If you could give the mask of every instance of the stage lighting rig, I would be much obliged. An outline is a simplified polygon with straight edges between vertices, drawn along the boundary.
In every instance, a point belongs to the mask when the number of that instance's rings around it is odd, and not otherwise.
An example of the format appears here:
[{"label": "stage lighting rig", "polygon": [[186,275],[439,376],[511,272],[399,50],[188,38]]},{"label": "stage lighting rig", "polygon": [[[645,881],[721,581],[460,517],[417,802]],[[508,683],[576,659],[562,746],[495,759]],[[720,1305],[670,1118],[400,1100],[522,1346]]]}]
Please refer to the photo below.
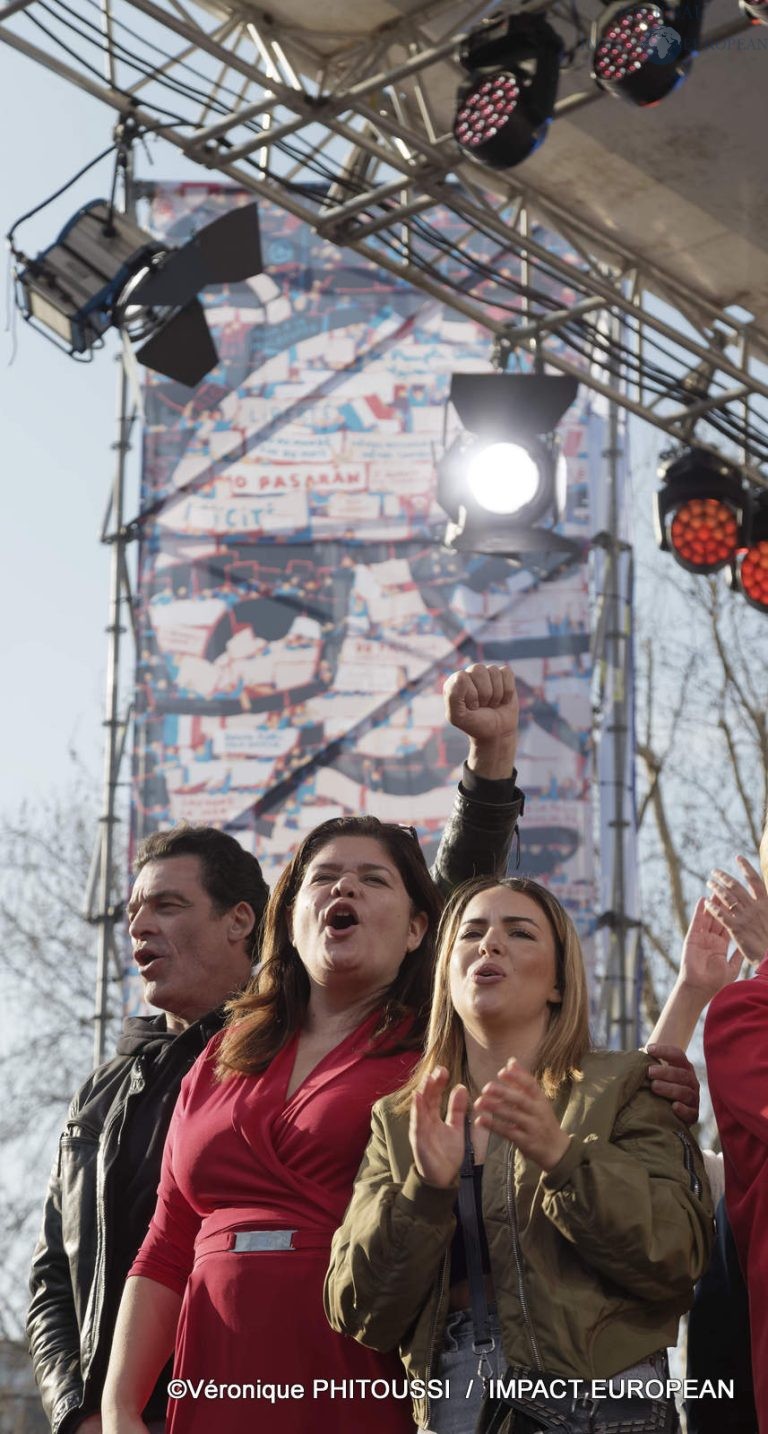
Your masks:
[{"label": "stage lighting rig", "polygon": [[16,301],[24,317],[75,358],[89,358],[110,327],[117,329],[134,345],[138,362],[187,386],[194,387],[219,360],[198,295],[204,287],[243,280],[261,272],[262,266],[257,207],[253,204],[231,210],[202,229],[180,249],[162,244],[106,200],[98,199],[81,208],[65,226],[54,243],[31,260],[14,248]]},{"label": "stage lighting rig", "polygon": [[642,107],[656,104],[674,90],[687,76],[700,40],[703,5],[697,0],[679,0],[675,6],[664,0],[641,0],[637,3],[618,0],[608,6],[595,22],[592,39],[593,55],[592,68],[593,78],[602,89]]},{"label": "stage lighting rig", "polygon": [[658,546],[665,551],[671,551],[677,562],[688,571],[699,574],[714,573],[734,561],[737,550],[742,543],[742,526],[749,499],[742,477],[731,465],[709,453],[692,449],[673,459],[658,470],[663,483],[656,497],[655,523]]},{"label": "stage lighting rig", "polygon": [[768,612],[768,492],[764,491],[754,497],[746,526],[747,530],[744,550],[739,554],[734,564],[732,585],[738,588],[748,603],[762,612]]},{"label": "stage lighting rig", "polygon": [[565,492],[565,470],[553,430],[577,396],[578,381],[566,376],[497,373],[483,374],[459,373],[452,375],[449,399],[465,431],[458,435],[437,465],[437,499],[451,520],[444,535],[446,544],[458,551],[493,553],[509,557],[554,551],[574,554],[578,545],[551,530],[563,511]]},{"label": "stage lighting rig", "polygon": [[513,167],[527,158],[544,139],[553,115],[564,43],[542,15],[517,14],[503,17],[471,33],[460,48],[459,61],[470,77],[458,93],[453,135],[461,148],[490,167],[500,169]]}]

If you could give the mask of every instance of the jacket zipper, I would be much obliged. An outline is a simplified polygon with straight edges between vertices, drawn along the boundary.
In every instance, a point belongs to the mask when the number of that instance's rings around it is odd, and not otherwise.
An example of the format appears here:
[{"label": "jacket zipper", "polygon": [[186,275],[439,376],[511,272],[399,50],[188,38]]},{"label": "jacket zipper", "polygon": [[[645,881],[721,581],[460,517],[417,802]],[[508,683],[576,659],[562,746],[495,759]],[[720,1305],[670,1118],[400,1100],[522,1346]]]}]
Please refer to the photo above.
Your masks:
[{"label": "jacket zipper", "polygon": [[[436,1303],[429,1337],[427,1372],[427,1383],[432,1375],[438,1353],[437,1347],[437,1326],[445,1294],[449,1269],[449,1254],[446,1250],[442,1263]],[[427,1425],[431,1420],[431,1403],[428,1393],[425,1398]]]},{"label": "jacket zipper", "polygon": [[702,1193],[701,1181],[699,1179],[695,1169],[693,1151],[690,1140],[685,1132],[679,1131],[677,1133],[683,1147],[683,1155],[685,1167],[688,1174],[690,1186],[693,1192],[700,1198]]},{"label": "jacket zipper", "polygon": [[103,1305],[106,1259],[107,1229],[106,1208],[106,1159],[108,1139],[119,1118],[121,1128],[124,1123],[131,1097],[143,1090],[145,1085],[144,1063],[142,1056],[138,1056],[131,1074],[127,1095],[123,1104],[113,1109],[102,1131],[97,1160],[96,1205],[97,1229],[97,1250],[91,1294],[86,1311],[82,1340],[82,1379],[85,1386],[97,1343]]},{"label": "jacket zipper", "polygon": [[506,1200],[508,1217],[512,1232],[513,1250],[520,1303],[526,1332],[533,1357],[534,1366],[538,1371],[543,1368],[538,1344],[531,1318],[524,1283],[522,1258],[519,1241],[519,1232],[516,1205],[513,1187],[513,1179],[515,1148],[510,1142],[507,1158]]}]

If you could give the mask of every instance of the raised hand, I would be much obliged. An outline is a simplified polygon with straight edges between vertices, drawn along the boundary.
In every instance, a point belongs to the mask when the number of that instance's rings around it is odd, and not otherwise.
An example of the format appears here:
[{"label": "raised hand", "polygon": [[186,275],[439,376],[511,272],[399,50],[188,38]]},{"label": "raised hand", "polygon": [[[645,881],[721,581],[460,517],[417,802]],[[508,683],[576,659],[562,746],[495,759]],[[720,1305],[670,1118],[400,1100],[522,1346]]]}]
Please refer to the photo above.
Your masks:
[{"label": "raised hand", "polygon": [[519,706],[512,668],[475,664],[448,677],[443,689],[446,718],[456,728],[466,733],[470,740],[469,764],[479,775],[494,778],[510,776],[515,763],[518,732]]},{"label": "raised hand", "polygon": [[731,938],[727,927],[713,910],[712,903],[702,897],[697,903],[683,944],[679,980],[687,986],[701,993],[704,1004],[726,985],[737,979],[741,965],[741,954],[738,950],[729,960],[728,953]]},{"label": "raised hand", "polygon": [[486,1127],[515,1144],[526,1157],[536,1162],[545,1172],[551,1170],[563,1156],[570,1143],[570,1137],[562,1130],[550,1102],[533,1076],[522,1068],[513,1057],[499,1072],[495,1079],[487,1083],[474,1105],[475,1124]]},{"label": "raised hand", "polygon": [[736,944],[739,954],[753,964],[759,962],[768,952],[768,893],[760,875],[744,856],[736,857],[744,878],[744,884],[720,869],[713,870],[707,884],[711,891],[706,908],[722,925]]},{"label": "raised hand", "polygon": [[409,1135],[416,1168],[423,1179],[432,1185],[445,1188],[453,1184],[461,1168],[465,1143],[465,1119],[469,1102],[468,1092],[464,1086],[458,1084],[450,1093],[445,1119],[441,1110],[443,1096],[448,1080],[448,1071],[442,1067],[437,1067],[423,1079],[412,1100],[410,1115]]},{"label": "raised hand", "polygon": [[669,1044],[651,1043],[646,1048],[656,1063],[648,1068],[647,1077],[653,1092],[671,1102],[673,1110],[680,1120],[690,1126],[697,1122],[699,1115],[700,1085],[693,1066],[679,1046]]}]

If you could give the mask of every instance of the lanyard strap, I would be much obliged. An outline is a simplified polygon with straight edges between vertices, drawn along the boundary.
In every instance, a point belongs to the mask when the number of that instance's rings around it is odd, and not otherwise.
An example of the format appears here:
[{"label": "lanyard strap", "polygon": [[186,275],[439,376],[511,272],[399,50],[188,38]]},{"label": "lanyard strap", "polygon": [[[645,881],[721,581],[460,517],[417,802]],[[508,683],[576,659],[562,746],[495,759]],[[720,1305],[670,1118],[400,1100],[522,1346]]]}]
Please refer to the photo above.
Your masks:
[{"label": "lanyard strap", "polygon": [[482,1260],[482,1249],[474,1182],[474,1159],[470,1133],[470,1127],[468,1119],[465,1123],[465,1147],[460,1176],[458,1200],[459,1216],[464,1243],[473,1327],[473,1353],[479,1356],[478,1373],[484,1382],[493,1377],[493,1368],[487,1356],[495,1349],[495,1342],[490,1330],[490,1322]]}]

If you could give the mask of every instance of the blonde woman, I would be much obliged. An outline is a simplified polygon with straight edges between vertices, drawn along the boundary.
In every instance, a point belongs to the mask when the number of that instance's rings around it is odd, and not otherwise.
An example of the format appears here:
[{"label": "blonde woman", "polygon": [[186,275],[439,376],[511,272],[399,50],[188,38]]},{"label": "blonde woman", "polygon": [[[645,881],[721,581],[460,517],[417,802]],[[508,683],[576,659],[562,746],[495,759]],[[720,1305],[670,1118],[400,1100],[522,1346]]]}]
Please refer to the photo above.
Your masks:
[{"label": "blonde woman", "polygon": [[[699,1151],[668,1103],[647,1088],[648,1056],[591,1049],[583,959],[576,930],[558,901],[534,881],[514,878],[471,881],[453,894],[441,923],[435,988],[425,1054],[404,1089],[374,1106],[372,1136],[342,1228],[335,1235],[325,1295],[331,1325],[378,1350],[399,1349],[413,1385],[415,1421],[436,1434],[473,1434],[479,1414],[484,1427],[524,1434],[543,1429],[580,1431],[671,1430],[677,1427],[673,1404],[665,1396],[666,1346],[676,1340],[678,1318],[691,1304],[694,1281],[706,1264],[712,1237],[712,1211]],[[482,1374],[532,1379],[532,1397],[516,1398],[508,1411],[483,1398]],[[464,1229],[477,1247],[480,1296],[470,1296]],[[475,1213],[457,1224],[457,1189],[462,1168],[463,1199]],[[590,1387],[613,1376],[612,1387]]]}]

